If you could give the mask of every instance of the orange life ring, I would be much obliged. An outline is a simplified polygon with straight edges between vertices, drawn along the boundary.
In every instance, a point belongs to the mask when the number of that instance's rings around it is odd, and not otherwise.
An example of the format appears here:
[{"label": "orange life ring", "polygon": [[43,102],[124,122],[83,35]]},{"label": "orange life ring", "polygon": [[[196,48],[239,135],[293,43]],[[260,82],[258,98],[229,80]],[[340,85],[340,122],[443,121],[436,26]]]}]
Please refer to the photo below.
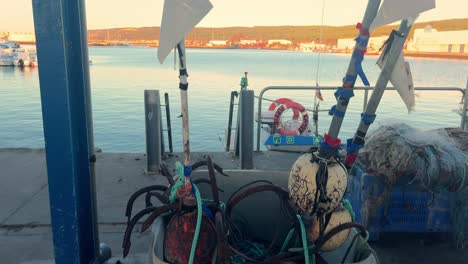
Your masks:
[{"label": "orange life ring", "polygon": [[[277,107],[281,105],[290,103],[294,103],[294,101],[290,99],[286,98],[280,98],[276,100],[270,105],[268,110],[270,111],[274,111]],[[294,108],[293,111],[293,120],[297,120],[299,119],[299,115],[300,111],[299,110]]]},{"label": "orange life ring", "polygon": [[[300,135],[307,129],[309,122],[308,112],[306,110],[302,105],[293,101],[288,102],[283,104],[277,109],[273,118],[276,131],[281,134],[286,135]],[[281,117],[284,111],[290,108],[299,112],[302,116],[302,122],[300,126],[297,130],[287,130],[282,126],[281,121]]]}]

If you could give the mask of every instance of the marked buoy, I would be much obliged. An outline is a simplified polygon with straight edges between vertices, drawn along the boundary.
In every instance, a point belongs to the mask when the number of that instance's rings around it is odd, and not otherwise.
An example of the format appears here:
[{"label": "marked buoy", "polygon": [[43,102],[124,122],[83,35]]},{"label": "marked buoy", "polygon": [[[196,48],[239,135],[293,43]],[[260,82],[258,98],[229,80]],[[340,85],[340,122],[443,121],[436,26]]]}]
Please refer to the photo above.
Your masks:
[{"label": "marked buoy", "polygon": [[288,181],[289,194],[296,207],[303,213],[308,215],[312,215],[319,212],[322,213],[327,213],[331,212],[340,205],[347,187],[347,171],[342,165],[337,162],[332,162],[327,165],[327,172],[328,174],[325,188],[326,194],[326,199],[319,201],[318,196],[317,173],[321,164],[314,161],[313,155],[310,153],[306,153],[298,158],[292,167]]}]

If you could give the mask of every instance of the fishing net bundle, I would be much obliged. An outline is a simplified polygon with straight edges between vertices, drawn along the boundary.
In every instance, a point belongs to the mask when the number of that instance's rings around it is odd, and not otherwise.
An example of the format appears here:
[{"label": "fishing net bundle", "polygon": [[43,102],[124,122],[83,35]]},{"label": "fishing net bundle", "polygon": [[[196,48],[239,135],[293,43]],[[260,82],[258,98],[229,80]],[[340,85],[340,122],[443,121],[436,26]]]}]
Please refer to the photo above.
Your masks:
[{"label": "fishing net bundle", "polygon": [[384,184],[383,192],[377,196],[365,200],[363,218],[368,223],[374,222],[378,212],[378,208],[384,207],[386,214],[390,200],[390,194],[394,185],[404,185],[413,183],[412,186],[420,186],[431,193],[433,198],[437,195],[443,195],[450,200],[450,215],[457,248],[463,248],[466,244],[465,238],[468,233],[468,191],[468,182],[466,168],[468,161],[468,132],[458,128],[446,128],[428,131],[422,131],[404,124],[393,124],[381,126],[367,137],[365,147],[359,151],[358,162],[368,172],[379,177]]},{"label": "fishing net bundle", "polygon": [[386,185],[395,185],[401,178],[408,179],[412,182],[417,182],[426,189],[435,192],[447,191],[452,192],[461,192],[468,189],[468,181],[465,167],[468,162],[468,132],[454,128],[422,131],[404,124],[393,124],[381,126],[367,137],[365,147],[359,151],[358,161],[362,164],[371,172],[380,177]]}]

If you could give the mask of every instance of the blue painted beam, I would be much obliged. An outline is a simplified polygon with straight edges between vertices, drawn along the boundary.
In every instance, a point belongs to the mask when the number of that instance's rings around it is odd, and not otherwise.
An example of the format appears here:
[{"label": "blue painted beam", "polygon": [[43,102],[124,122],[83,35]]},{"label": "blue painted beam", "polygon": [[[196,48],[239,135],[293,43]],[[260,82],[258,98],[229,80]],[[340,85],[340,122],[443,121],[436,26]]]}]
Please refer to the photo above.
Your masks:
[{"label": "blue painted beam", "polygon": [[89,146],[87,124],[87,91],[89,84],[88,78],[86,33],[84,0],[69,1],[65,0],[33,0],[33,7],[38,59],[40,63],[39,72],[44,130],[48,177],[50,206],[55,258],[55,263],[90,263],[96,260],[98,252],[96,251],[97,235],[93,227],[93,210],[92,197],[94,197],[91,181],[90,158],[88,151]]}]

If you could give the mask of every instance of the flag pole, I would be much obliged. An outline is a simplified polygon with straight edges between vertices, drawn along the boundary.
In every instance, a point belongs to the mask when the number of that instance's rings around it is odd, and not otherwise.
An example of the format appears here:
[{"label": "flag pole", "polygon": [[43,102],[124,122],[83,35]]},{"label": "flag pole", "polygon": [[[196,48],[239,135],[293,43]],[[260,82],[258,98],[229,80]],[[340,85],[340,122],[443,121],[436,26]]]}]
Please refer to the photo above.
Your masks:
[{"label": "flag pole", "polygon": [[346,75],[343,79],[343,84],[341,88],[340,86],[335,94],[337,98],[337,103],[330,112],[333,116],[328,133],[324,135],[324,144],[319,148],[319,153],[322,158],[330,158],[334,153],[336,148],[340,146],[341,142],[338,137],[341,126],[351,97],[354,96],[354,87],[358,74],[366,86],[370,86],[365,76],[362,71],[361,63],[363,59],[367,46],[369,38],[369,29],[378,12],[380,6],[381,0],[369,0],[362,23],[359,26],[359,32],[349,65],[347,70]]},{"label": "flag pole", "polygon": [[182,133],[183,139],[183,153],[184,163],[183,161],[184,166],[191,166],[190,152],[189,129],[188,101],[188,92],[187,94],[188,86],[188,75],[186,65],[185,39],[185,38],[177,44],[177,49],[179,57],[179,81],[180,79],[179,85],[181,100],[182,125],[183,135]]},{"label": "flag pole", "polygon": [[375,114],[394,69],[403,48],[412,26],[412,23],[409,23],[407,19],[402,20],[398,31],[392,31],[390,38],[383,51],[384,56],[384,64],[366,108],[365,112],[362,114],[359,126],[352,140],[349,140],[347,148],[348,148],[346,159],[346,164],[349,166],[353,164],[356,158],[358,150],[365,144],[365,137],[370,126],[373,122],[376,116]]},{"label": "flag pole", "polygon": [[179,84],[181,100],[182,125],[184,169],[184,176],[190,176],[191,172],[190,144],[189,135],[188,95],[187,92],[188,89],[185,40],[186,35],[206,16],[213,7],[209,0],[199,0],[195,1],[191,0],[164,0],[163,14],[161,23],[160,40],[158,50],[158,60],[162,64],[166,58],[175,46],[179,56]]}]

